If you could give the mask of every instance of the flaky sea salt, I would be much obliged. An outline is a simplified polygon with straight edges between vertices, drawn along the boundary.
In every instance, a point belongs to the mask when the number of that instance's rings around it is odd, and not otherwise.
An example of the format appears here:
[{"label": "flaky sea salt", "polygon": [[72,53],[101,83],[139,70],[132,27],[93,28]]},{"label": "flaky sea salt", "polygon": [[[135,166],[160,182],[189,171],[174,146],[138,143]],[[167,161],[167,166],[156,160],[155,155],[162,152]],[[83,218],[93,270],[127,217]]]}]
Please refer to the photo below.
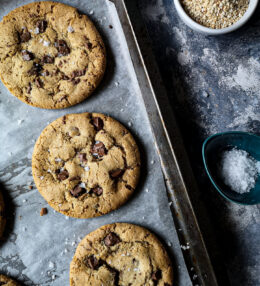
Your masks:
[{"label": "flaky sea salt", "polygon": [[246,151],[234,148],[234,149],[227,151],[223,152],[220,163],[219,170],[220,175],[226,185],[230,187],[234,191],[240,193],[240,194],[248,192],[255,186],[256,180],[260,171],[260,162],[258,162],[252,157]]},{"label": "flaky sea salt", "polygon": [[74,30],[72,26],[68,26],[67,30],[69,33],[73,33],[74,31]]}]

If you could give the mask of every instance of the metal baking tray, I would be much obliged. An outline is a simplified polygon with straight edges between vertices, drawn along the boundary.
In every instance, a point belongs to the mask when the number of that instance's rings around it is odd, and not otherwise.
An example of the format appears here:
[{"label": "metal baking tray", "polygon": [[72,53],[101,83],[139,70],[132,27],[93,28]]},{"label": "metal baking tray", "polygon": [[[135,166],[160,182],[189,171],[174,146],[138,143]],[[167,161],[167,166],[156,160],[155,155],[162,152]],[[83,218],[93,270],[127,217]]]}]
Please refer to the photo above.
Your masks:
[{"label": "metal baking tray", "polygon": [[[8,211],[8,221],[4,239],[0,244],[0,272],[12,276],[26,285],[68,285],[69,265],[77,244],[83,236],[104,224],[121,221],[134,223],[145,226],[155,232],[165,244],[172,258],[175,276],[175,285],[218,285],[193,209],[189,195],[190,191],[196,192],[196,185],[173,113],[163,86],[137,6],[137,0],[101,0],[75,1],[63,0],[62,2],[72,5],[90,16],[103,36],[108,52],[108,69],[101,85],[92,96],[81,104],[62,110],[46,110],[34,108],[23,103],[11,95],[4,86],[0,83],[0,131],[2,139],[0,158],[0,181]],[[102,217],[85,220],[73,219],[52,211],[34,187],[31,174],[31,156],[34,143],[42,130],[48,123],[65,114],[85,111],[92,112],[103,112],[117,119],[127,126],[136,138],[142,152],[142,179],[134,197],[120,209]],[[18,5],[16,0],[2,0],[0,10],[0,18]],[[39,213],[42,206],[48,206],[48,215],[40,218]],[[31,2],[30,0],[21,0],[19,6]],[[28,186],[33,186],[32,191]]]}]

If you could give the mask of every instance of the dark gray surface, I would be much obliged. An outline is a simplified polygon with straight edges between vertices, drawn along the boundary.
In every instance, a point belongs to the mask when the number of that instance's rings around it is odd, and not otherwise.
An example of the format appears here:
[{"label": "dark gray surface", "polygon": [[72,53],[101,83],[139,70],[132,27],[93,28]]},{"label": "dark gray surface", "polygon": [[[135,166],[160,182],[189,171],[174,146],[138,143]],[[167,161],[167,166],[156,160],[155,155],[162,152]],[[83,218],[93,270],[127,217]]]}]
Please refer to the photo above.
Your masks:
[{"label": "dark gray surface", "polygon": [[260,206],[243,206],[230,203],[223,199],[211,185],[204,171],[201,158],[201,146],[204,139],[208,136],[215,133],[230,130],[239,130],[260,133],[259,99],[260,95],[260,9],[259,5],[252,19],[242,28],[236,32],[227,35],[215,37],[202,35],[191,30],[179,19],[172,0],[141,0],[140,5],[153,45],[154,50],[172,105],[177,116],[184,140],[200,189],[200,193],[195,195],[196,199],[205,206],[208,219],[206,223],[204,218],[198,217],[202,225],[202,229],[207,230],[207,223],[210,223],[210,234],[205,236],[206,241],[215,264],[221,264],[226,271],[231,285],[260,285]]}]

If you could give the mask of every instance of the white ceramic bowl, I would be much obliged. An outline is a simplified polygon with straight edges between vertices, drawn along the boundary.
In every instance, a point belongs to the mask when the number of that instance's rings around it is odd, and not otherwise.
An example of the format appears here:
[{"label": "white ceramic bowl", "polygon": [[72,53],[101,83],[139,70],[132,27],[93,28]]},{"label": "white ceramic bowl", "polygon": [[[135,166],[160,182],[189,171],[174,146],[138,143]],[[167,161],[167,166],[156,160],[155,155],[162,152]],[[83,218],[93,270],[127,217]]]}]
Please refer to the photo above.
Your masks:
[{"label": "white ceramic bowl", "polygon": [[259,0],[249,0],[249,6],[247,10],[243,16],[236,22],[232,25],[228,27],[220,29],[215,29],[209,28],[199,24],[196,22],[189,16],[187,14],[183,8],[180,2],[182,0],[174,0],[174,3],[177,11],[180,17],[188,26],[194,30],[204,34],[211,35],[219,35],[228,33],[236,30],[246,23],[252,15],[254,12],[257,6]]}]

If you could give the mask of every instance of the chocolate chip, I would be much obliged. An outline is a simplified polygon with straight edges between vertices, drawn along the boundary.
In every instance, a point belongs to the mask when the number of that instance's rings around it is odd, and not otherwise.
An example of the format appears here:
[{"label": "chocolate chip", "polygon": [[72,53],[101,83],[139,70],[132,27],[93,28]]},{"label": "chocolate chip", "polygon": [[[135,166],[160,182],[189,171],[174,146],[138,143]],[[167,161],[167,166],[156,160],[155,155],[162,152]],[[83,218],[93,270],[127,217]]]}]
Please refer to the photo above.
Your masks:
[{"label": "chocolate chip", "polygon": [[58,56],[60,57],[68,55],[70,52],[70,51],[69,47],[68,47],[66,42],[63,40],[57,40],[59,41],[55,42],[55,46],[58,50]]},{"label": "chocolate chip", "polygon": [[72,78],[79,77],[85,75],[86,71],[86,69],[82,69],[84,70],[76,70],[72,72],[71,77]]},{"label": "chocolate chip", "polygon": [[94,255],[90,255],[92,256],[89,256],[86,260],[87,265],[92,269],[94,270],[98,268],[99,264],[99,262]]},{"label": "chocolate chip", "polygon": [[110,171],[110,177],[113,179],[117,178],[121,176],[122,176],[122,175],[124,172],[124,170],[120,169],[115,169],[117,170]]},{"label": "chocolate chip", "polygon": [[81,163],[86,163],[87,162],[86,153],[79,153],[78,156],[80,160]]},{"label": "chocolate chip", "polygon": [[48,55],[44,55],[41,61],[42,63],[46,63],[50,64],[54,63],[54,58]]},{"label": "chocolate chip", "polygon": [[26,28],[24,29],[23,29],[20,35],[19,34],[20,40],[22,43],[29,41],[31,39],[31,35],[27,28]]},{"label": "chocolate chip", "polygon": [[40,212],[40,216],[46,215],[48,212],[47,208],[42,208]]},{"label": "chocolate chip", "polygon": [[30,94],[32,89],[31,84],[30,82],[29,84],[26,91],[27,91],[28,94]]},{"label": "chocolate chip", "polygon": [[70,190],[70,192],[72,195],[73,196],[77,198],[78,197],[87,191],[86,190],[86,189],[80,186],[80,184],[79,184],[75,187],[73,188],[75,189]]},{"label": "chocolate chip", "polygon": [[33,64],[32,68],[28,71],[28,73],[30,76],[34,75],[38,75],[42,69],[41,65],[37,64],[38,63],[33,63]]},{"label": "chocolate chip", "polygon": [[109,246],[113,246],[121,241],[120,240],[120,239],[115,233],[111,232],[104,238],[104,242],[106,246],[111,247]]},{"label": "chocolate chip", "polygon": [[151,277],[153,281],[159,281],[161,279],[162,275],[161,274],[161,270],[156,270],[158,271],[153,272]]},{"label": "chocolate chip", "polygon": [[92,48],[92,43],[88,42],[87,41],[86,46],[90,51]]},{"label": "chocolate chip", "polygon": [[38,88],[42,88],[43,86],[43,82],[38,78],[36,78],[35,81],[35,83]]},{"label": "chocolate chip", "polygon": [[92,122],[96,130],[98,131],[102,129],[103,129],[104,124],[102,119],[99,117],[93,117]]},{"label": "chocolate chip", "polygon": [[46,30],[47,26],[47,21],[43,20],[39,20],[36,22],[36,27],[39,29],[39,33],[42,33]]},{"label": "chocolate chip", "polygon": [[6,282],[0,282],[0,286],[5,285],[6,285]]},{"label": "chocolate chip", "polygon": [[93,146],[91,150],[92,155],[97,158],[103,157],[107,152],[107,151],[104,144],[102,142],[98,141],[93,145]]},{"label": "chocolate chip", "polygon": [[63,180],[67,179],[69,176],[69,174],[67,170],[62,170],[64,171],[59,172],[57,178],[58,176],[58,179],[62,181]]},{"label": "chocolate chip", "polygon": [[92,191],[98,196],[102,195],[103,191],[104,190],[100,187],[98,186],[92,189]]},{"label": "chocolate chip", "polygon": [[29,61],[34,59],[34,57],[33,53],[30,52],[26,50],[22,50],[22,57],[24,61]]}]

